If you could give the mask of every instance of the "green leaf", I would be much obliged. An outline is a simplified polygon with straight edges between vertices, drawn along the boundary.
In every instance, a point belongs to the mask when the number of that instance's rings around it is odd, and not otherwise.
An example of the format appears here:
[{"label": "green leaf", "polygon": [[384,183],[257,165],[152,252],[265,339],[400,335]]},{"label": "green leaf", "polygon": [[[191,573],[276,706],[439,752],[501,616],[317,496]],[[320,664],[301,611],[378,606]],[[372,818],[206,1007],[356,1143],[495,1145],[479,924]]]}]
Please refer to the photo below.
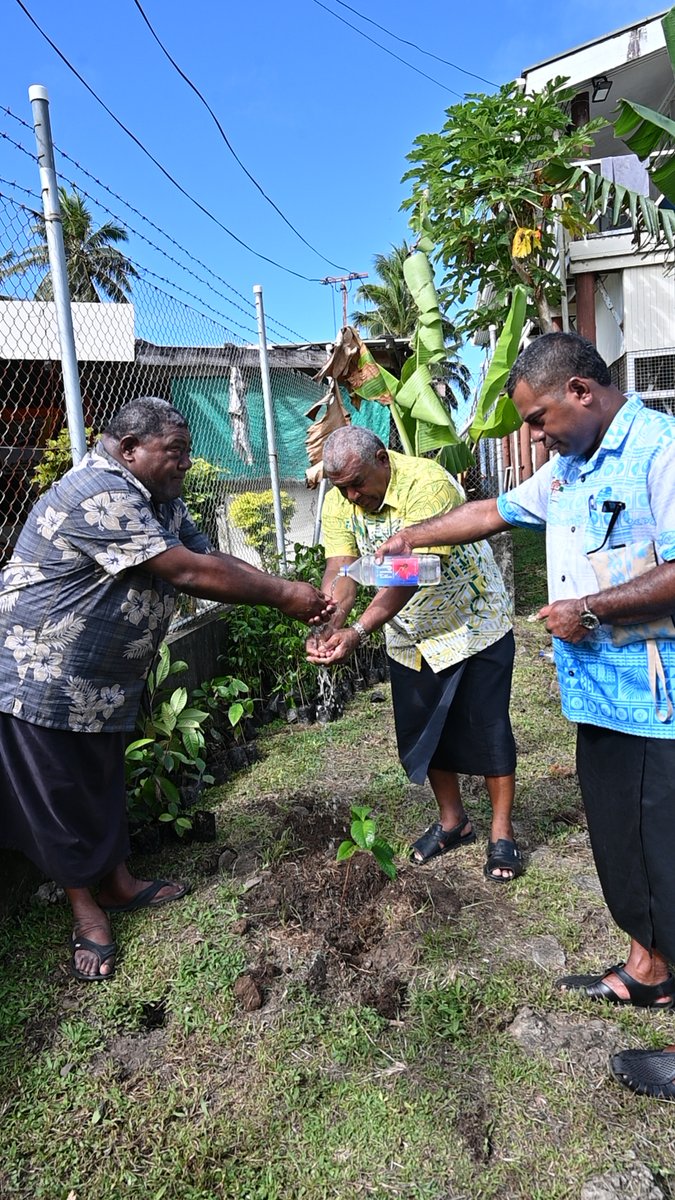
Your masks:
[{"label": "green leaf", "polygon": [[174,713],[177,714],[181,713],[186,706],[188,697],[187,689],[183,687],[175,689],[171,696],[169,703]]},{"label": "green leaf", "polygon": [[[495,421],[495,409],[518,353],[519,345],[527,310],[527,291],[522,285],[517,285],[514,290],[511,306],[493,355],[480,392],[476,409],[469,433],[470,438],[475,441],[485,434],[489,423],[491,436],[500,436],[501,422]],[[502,411],[502,419],[509,426],[508,432],[518,428],[522,422],[510,399],[505,411],[511,413],[511,420],[506,420],[506,413]]]},{"label": "green leaf", "polygon": [[157,687],[166,679],[169,673],[170,661],[170,653],[167,645],[164,641],[160,646],[158,656],[158,660],[155,672],[155,683]]},{"label": "green leaf", "polygon": [[361,850],[370,850],[376,835],[376,826],[374,821],[369,819],[353,821],[350,828],[350,833],[353,840]]},{"label": "green leaf", "polygon": [[240,701],[231,705],[228,711],[228,718],[231,725],[236,726],[243,716],[244,710],[244,706]]},{"label": "green leaf", "polygon": [[349,840],[344,840],[338,848],[336,856],[336,861],[340,862],[351,858],[360,848],[353,842]]}]

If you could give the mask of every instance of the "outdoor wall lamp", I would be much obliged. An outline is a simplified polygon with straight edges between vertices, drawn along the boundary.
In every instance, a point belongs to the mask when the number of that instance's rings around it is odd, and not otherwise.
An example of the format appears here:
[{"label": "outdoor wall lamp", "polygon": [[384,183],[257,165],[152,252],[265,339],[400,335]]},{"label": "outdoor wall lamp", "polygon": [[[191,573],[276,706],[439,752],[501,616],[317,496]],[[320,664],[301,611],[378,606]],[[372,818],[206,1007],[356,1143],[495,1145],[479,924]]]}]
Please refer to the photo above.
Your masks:
[{"label": "outdoor wall lamp", "polygon": [[612,87],[612,81],[605,75],[603,75],[592,79],[592,99],[593,103],[601,103],[606,100]]}]

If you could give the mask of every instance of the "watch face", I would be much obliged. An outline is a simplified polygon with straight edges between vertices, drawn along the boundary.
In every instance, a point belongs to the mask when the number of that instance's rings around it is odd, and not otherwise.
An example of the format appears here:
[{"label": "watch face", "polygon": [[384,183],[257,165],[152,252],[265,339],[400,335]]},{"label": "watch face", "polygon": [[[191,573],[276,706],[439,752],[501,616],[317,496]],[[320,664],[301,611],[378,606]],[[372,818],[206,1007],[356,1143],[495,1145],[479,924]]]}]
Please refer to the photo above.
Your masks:
[{"label": "watch face", "polygon": [[596,615],[589,611],[588,611],[581,614],[579,618],[579,622],[585,629],[594,630],[598,628],[600,624],[600,622]]}]

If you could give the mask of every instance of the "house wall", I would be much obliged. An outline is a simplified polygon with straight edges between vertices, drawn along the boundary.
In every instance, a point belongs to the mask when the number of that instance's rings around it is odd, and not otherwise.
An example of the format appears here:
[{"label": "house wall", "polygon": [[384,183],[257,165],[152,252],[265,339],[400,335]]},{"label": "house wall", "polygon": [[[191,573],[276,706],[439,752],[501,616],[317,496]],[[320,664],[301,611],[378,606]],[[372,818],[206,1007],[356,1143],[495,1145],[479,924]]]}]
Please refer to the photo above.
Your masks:
[{"label": "house wall", "polygon": [[623,273],[625,352],[675,347],[675,275],[669,274],[660,266],[641,266]]},{"label": "house wall", "polygon": [[[78,361],[133,362],[135,354],[134,329],[134,307],[130,304],[72,302],[71,307],[73,327]],[[53,302],[13,300],[0,300],[0,360],[57,361],[61,356],[55,306]]]}]

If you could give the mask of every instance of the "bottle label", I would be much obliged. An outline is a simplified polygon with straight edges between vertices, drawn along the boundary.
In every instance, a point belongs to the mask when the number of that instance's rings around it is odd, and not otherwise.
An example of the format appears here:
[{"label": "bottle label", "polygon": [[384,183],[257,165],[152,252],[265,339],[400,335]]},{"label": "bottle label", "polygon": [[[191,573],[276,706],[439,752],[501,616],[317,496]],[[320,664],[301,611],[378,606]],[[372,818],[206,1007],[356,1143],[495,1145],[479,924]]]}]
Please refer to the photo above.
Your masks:
[{"label": "bottle label", "polygon": [[381,563],[373,562],[373,583],[376,587],[395,586],[419,586],[419,556],[397,556],[385,557]]}]

